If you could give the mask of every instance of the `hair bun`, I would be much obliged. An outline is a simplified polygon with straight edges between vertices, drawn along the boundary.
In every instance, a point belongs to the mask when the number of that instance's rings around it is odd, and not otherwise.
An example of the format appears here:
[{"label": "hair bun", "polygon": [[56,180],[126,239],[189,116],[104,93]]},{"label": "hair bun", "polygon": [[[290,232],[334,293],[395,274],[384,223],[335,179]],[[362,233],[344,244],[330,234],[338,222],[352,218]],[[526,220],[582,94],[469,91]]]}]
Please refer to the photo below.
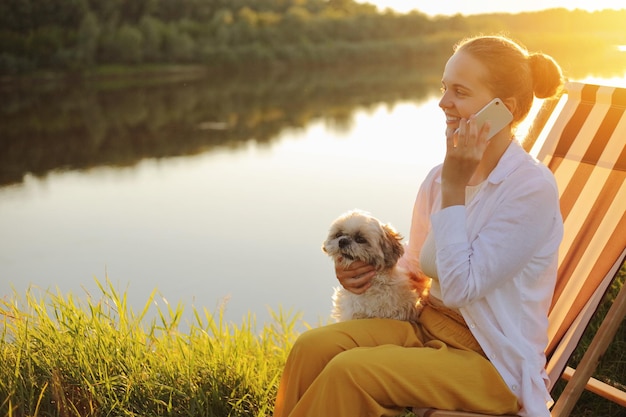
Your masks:
[{"label": "hair bun", "polygon": [[548,55],[541,53],[531,53],[528,58],[533,80],[533,90],[536,97],[541,99],[553,97],[560,92],[564,82],[562,73],[560,67],[553,58]]}]

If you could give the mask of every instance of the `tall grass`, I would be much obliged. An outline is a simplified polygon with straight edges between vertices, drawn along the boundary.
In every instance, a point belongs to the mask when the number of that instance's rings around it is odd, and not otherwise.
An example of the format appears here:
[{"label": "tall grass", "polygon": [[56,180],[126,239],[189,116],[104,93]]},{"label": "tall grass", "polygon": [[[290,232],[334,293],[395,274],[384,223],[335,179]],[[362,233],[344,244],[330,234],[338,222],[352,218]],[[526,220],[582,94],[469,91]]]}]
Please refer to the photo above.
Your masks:
[{"label": "tall grass", "polygon": [[[271,416],[279,378],[287,355],[297,335],[296,326],[302,324],[299,314],[272,312],[273,320],[258,331],[254,316],[250,314],[241,325],[226,324],[222,315],[193,310],[194,321],[184,333],[180,330],[183,307],[166,304],[164,309],[157,307],[157,316],[146,325],[148,311],[155,301],[156,291],[151,294],[141,312],[136,315],[128,305],[125,293],[118,293],[108,280],[105,285],[98,283],[101,293],[98,299],[90,297],[82,302],[69,295],[48,293],[38,298],[30,290],[22,300],[18,296],[0,303],[0,416],[62,416],[217,416]],[[626,323],[622,323],[614,341],[604,356],[595,376],[623,388],[626,365]],[[571,417],[604,416],[623,416],[623,408],[586,392],[579,401]],[[598,317],[592,321],[570,363],[576,366],[612,301],[626,279],[626,263],[600,307]],[[554,393],[557,398],[562,388],[557,386]]]},{"label": "tall grass", "polygon": [[279,378],[287,354],[296,335],[294,328],[299,319],[298,315],[273,311],[273,322],[257,330],[254,316],[250,315],[240,326],[225,323],[221,313],[215,317],[207,312],[192,311],[195,321],[185,333],[179,330],[183,310],[181,306],[158,309],[157,318],[145,327],[146,314],[154,301],[155,291],[151,295],[140,314],[135,314],[127,304],[126,294],[119,294],[108,281],[106,285],[98,284],[102,294],[98,300],[78,301],[72,295],[50,294],[38,299],[30,290],[24,299],[3,300],[0,306],[1,323],[0,358],[0,416],[271,416]]}]

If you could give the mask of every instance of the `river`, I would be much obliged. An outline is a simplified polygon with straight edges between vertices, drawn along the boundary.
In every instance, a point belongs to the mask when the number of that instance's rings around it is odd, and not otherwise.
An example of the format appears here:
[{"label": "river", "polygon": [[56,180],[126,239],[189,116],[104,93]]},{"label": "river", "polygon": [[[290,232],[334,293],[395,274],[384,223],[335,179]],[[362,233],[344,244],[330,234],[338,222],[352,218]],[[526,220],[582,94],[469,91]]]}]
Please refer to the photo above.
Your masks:
[{"label": "river", "polygon": [[[184,322],[193,321],[192,309],[216,313],[222,309],[225,320],[238,323],[251,313],[260,323],[270,320],[270,310],[298,311],[311,326],[328,320],[335,278],[332,263],[319,249],[331,222],[344,211],[355,208],[366,210],[408,235],[412,205],[420,184],[429,169],[444,159],[444,116],[437,104],[439,96],[437,79],[416,74],[405,79],[386,82],[331,79],[327,81],[305,76],[291,86],[277,80],[268,84],[187,80],[93,89],[89,85],[61,93],[56,88],[33,95],[15,94],[3,108],[2,123],[4,134],[0,194],[0,298],[22,298],[28,289],[41,296],[49,291],[96,301],[101,295],[96,281],[109,283],[126,296],[132,308],[140,312],[153,290],[157,290],[150,316],[158,308],[184,306]],[[592,82],[626,86],[626,73],[619,77],[587,79]]]}]

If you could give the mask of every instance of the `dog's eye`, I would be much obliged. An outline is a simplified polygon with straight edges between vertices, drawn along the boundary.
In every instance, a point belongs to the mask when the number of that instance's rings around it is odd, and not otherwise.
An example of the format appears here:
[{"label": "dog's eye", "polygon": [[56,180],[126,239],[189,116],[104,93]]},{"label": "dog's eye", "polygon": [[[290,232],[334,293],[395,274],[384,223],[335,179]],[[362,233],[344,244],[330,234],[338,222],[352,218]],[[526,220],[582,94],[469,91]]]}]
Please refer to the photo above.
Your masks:
[{"label": "dog's eye", "polygon": [[334,238],[338,238],[344,235],[343,234],[342,232],[341,232],[339,232],[335,234]]},{"label": "dog's eye", "polygon": [[367,240],[363,237],[360,235],[356,235],[355,238],[355,242],[362,244],[367,243]]}]

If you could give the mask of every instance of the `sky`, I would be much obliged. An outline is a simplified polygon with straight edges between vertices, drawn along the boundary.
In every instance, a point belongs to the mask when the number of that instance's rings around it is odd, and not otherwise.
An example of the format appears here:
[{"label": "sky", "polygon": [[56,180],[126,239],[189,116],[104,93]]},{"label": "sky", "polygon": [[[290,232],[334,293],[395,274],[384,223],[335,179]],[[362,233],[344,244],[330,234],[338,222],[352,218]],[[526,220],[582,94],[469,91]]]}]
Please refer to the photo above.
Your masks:
[{"label": "sky", "polygon": [[516,13],[526,11],[532,11],[562,7],[572,10],[577,8],[591,11],[605,9],[619,9],[626,8],[626,5],[616,6],[616,0],[535,0],[513,1],[474,0],[372,0],[357,0],[358,2],[374,4],[382,10],[390,8],[399,12],[407,12],[416,9],[429,15],[453,15],[459,13],[466,15],[496,12],[503,12]]}]

